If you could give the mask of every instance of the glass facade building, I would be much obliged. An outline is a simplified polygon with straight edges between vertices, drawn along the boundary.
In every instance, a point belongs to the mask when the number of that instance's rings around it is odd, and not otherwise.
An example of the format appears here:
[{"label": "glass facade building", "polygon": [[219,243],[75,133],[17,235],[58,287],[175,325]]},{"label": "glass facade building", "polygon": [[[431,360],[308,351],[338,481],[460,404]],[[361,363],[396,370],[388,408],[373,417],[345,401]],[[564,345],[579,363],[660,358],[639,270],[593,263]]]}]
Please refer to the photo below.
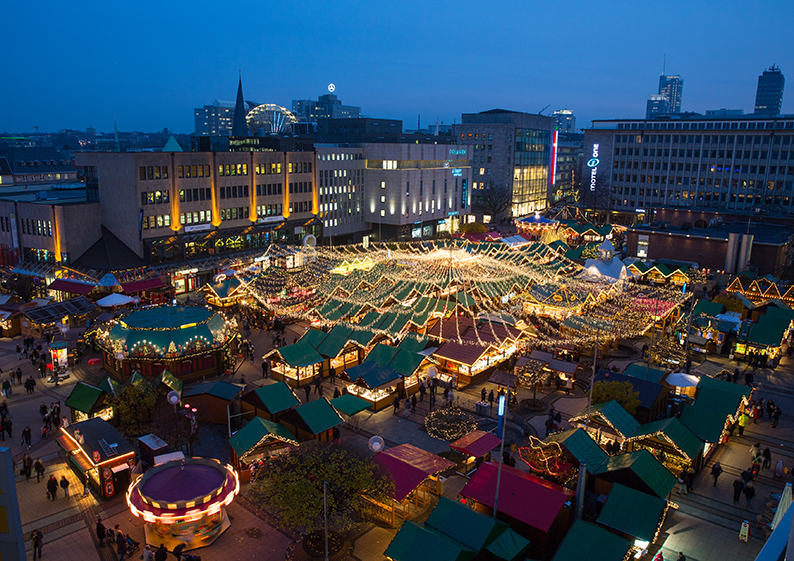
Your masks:
[{"label": "glass facade building", "polygon": [[513,216],[525,216],[539,210],[545,209],[549,184],[549,166],[551,155],[551,134],[549,130],[542,130],[517,128],[515,134],[514,166],[513,171]]}]

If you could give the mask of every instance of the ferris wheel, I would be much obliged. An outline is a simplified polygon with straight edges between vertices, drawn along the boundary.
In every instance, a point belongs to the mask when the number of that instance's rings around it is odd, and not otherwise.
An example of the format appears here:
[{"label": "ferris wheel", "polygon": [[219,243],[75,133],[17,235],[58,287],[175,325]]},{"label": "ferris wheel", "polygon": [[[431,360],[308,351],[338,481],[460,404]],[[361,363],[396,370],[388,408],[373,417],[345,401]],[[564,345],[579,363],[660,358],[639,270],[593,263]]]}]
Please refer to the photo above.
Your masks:
[{"label": "ferris wheel", "polygon": [[281,106],[274,104],[262,104],[252,109],[246,116],[246,122],[248,129],[254,133],[265,134],[276,134],[287,132],[298,120],[292,112]]}]

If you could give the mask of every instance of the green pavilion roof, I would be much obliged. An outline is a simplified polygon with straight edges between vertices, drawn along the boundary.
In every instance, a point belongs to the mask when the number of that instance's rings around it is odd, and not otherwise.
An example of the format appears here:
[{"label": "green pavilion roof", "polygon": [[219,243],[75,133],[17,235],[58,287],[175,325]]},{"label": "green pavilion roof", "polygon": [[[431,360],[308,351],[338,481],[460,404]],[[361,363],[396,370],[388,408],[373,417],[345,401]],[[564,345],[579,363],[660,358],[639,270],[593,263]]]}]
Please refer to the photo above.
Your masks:
[{"label": "green pavilion roof", "polygon": [[335,409],[349,416],[354,416],[356,414],[372,407],[369,402],[352,394],[344,394],[339,397],[331,399],[330,403],[332,404]]},{"label": "green pavilion roof", "polygon": [[389,364],[395,370],[402,375],[407,377],[413,374],[426,357],[415,352],[411,352],[403,350],[398,350]]},{"label": "green pavilion roof", "polygon": [[383,367],[389,364],[395,357],[399,349],[380,343],[374,346],[363,362],[374,362]]},{"label": "green pavilion roof", "polygon": [[702,313],[709,317],[714,317],[722,313],[724,309],[724,305],[719,303],[710,301],[703,299],[698,299],[693,311],[693,316],[700,316]]},{"label": "green pavilion roof", "polygon": [[114,396],[118,393],[122,387],[120,383],[114,379],[107,375],[98,385],[97,387],[109,395]]},{"label": "green pavilion roof", "polygon": [[229,340],[223,316],[205,308],[196,306],[170,306],[164,305],[136,310],[120,318],[101,340],[103,347],[114,349],[120,346],[132,356],[151,357],[174,357],[198,352],[205,348],[222,345]]},{"label": "green pavilion roof", "polygon": [[419,525],[412,521],[406,521],[392,540],[385,552],[386,556],[395,561],[467,561],[475,556],[476,552],[468,548],[450,537],[427,526]]},{"label": "green pavilion roof", "polygon": [[229,440],[230,445],[238,457],[242,458],[249,452],[259,445],[274,440],[280,440],[291,444],[298,445],[297,441],[290,431],[285,427],[279,424],[255,416],[252,420],[234,434]]},{"label": "green pavilion roof", "polygon": [[327,335],[325,332],[315,329],[308,329],[305,334],[301,337],[299,342],[303,341],[304,343],[308,343],[311,347],[316,349],[323,341]]},{"label": "green pavilion roof", "polygon": [[183,382],[180,380],[169,371],[164,369],[157,377],[155,380],[156,383],[161,383],[165,385],[172,390],[180,393],[181,395],[183,388]]},{"label": "green pavilion roof", "polygon": [[287,364],[292,368],[297,368],[304,367],[323,362],[323,358],[310,343],[308,339],[303,338],[296,343],[278,348],[267,355],[274,353],[278,353]]},{"label": "green pavilion roof", "polygon": [[652,541],[656,533],[657,527],[665,509],[666,500],[629,488],[616,482],[612,487],[605,504],[598,518],[598,522],[604,525],[618,530],[643,541]]},{"label": "green pavilion roof", "polygon": [[200,395],[209,395],[227,401],[233,401],[242,393],[244,386],[231,383],[221,380],[210,382],[204,382],[188,390],[183,394],[183,398]]},{"label": "green pavilion roof", "polygon": [[491,517],[487,517],[455,501],[442,497],[431,513],[425,524],[454,539],[469,548],[478,551],[494,540],[497,536],[509,528],[507,524],[495,520]]},{"label": "green pavilion roof", "polygon": [[328,333],[322,341],[316,348],[317,352],[324,357],[334,358],[338,356],[341,351],[345,348],[352,333],[352,329],[343,325],[335,325]]},{"label": "green pavilion roof", "polygon": [[586,560],[609,561],[623,561],[632,544],[628,541],[605,529],[588,522],[576,520],[568,532],[553,558],[552,561],[582,561]]},{"label": "green pavilion roof", "polygon": [[719,443],[728,415],[735,415],[744,396],[749,396],[750,388],[731,383],[702,376],[699,384],[697,397],[694,404],[686,405],[680,419],[683,424],[700,439],[708,442]]},{"label": "green pavilion roof", "polygon": [[656,383],[660,382],[666,372],[665,370],[651,367],[646,363],[633,363],[628,365],[622,373],[623,375],[642,380],[645,380]]},{"label": "green pavilion roof", "polygon": [[[252,393],[259,401],[266,411],[273,415],[294,407],[300,406],[300,402],[291,389],[284,381],[276,381],[257,388],[243,396],[243,401],[250,402],[250,397]],[[256,402],[256,398],[252,401]]]}]

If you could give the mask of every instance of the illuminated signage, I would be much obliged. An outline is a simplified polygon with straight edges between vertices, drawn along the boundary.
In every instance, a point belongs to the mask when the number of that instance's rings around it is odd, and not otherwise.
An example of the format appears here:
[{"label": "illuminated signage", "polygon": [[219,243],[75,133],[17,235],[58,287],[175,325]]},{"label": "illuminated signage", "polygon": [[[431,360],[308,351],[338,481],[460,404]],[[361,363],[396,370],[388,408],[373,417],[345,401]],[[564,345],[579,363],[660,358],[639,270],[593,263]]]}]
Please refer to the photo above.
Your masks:
[{"label": "illuminated signage", "polygon": [[452,155],[466,155],[467,151],[466,149],[449,149],[449,154]]},{"label": "illuminated signage", "polygon": [[456,169],[452,169],[452,173],[453,177],[462,177],[462,169],[458,168],[454,168]]},{"label": "illuminated signage", "polygon": [[590,190],[595,192],[596,186],[597,168],[600,163],[599,154],[599,144],[593,144],[592,153],[592,157],[588,160],[586,165],[591,168],[590,177]]},{"label": "illuminated signage", "polygon": [[556,184],[557,159],[558,149],[558,131],[555,130],[553,135],[552,150],[552,170],[551,177],[552,185]]},{"label": "illuminated signage", "polygon": [[462,181],[461,207],[464,211],[467,207],[468,197],[468,179],[464,178]]}]

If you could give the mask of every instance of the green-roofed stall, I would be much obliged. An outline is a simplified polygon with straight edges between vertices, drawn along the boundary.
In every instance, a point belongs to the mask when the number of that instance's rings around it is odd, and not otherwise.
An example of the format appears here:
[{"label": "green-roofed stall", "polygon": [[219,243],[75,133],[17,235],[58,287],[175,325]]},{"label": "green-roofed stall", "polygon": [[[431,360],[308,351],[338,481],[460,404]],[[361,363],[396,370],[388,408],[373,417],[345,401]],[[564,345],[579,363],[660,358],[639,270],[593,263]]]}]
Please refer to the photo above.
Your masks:
[{"label": "green-roofed stall", "polygon": [[551,561],[581,561],[586,560],[609,561],[623,561],[632,545],[629,541],[605,529],[585,521],[577,520],[570,529]]},{"label": "green-roofed stall", "polygon": [[251,476],[250,468],[271,455],[289,446],[298,446],[298,441],[286,427],[259,417],[255,417],[229,438],[232,463],[243,482],[250,480]]},{"label": "green-roofed stall", "polygon": [[100,388],[78,381],[74,386],[65,404],[71,410],[71,422],[74,423],[84,421],[95,417],[99,417],[107,421],[111,419],[114,414],[113,410],[107,403],[107,394]]},{"label": "green-roofed stall", "polygon": [[[598,425],[612,433],[619,439],[623,440],[633,435],[640,425],[615,399],[611,401],[593,405],[589,408],[590,414],[590,422],[591,426]],[[582,424],[587,420],[588,407],[570,418],[571,423],[577,423]]]},{"label": "green-roofed stall", "polygon": [[658,528],[662,524],[667,506],[664,499],[615,483],[612,488],[598,518],[598,523],[606,527],[614,529],[623,537],[632,541],[637,540],[648,542],[653,541]]},{"label": "green-roofed stall", "polygon": [[96,386],[100,389],[107,394],[111,396],[115,396],[120,391],[122,387],[120,383],[109,376],[107,376]]},{"label": "green-roofed stall", "polygon": [[247,392],[241,397],[242,412],[253,411],[257,417],[263,417],[272,421],[276,421],[278,415],[283,412],[296,407],[300,405],[300,402],[289,385],[283,381],[275,381]]},{"label": "green-roofed stall", "polygon": [[290,430],[300,442],[315,440],[329,442],[333,437],[333,429],[345,422],[326,397],[322,397],[285,412],[280,416],[279,422]]},{"label": "green-roofed stall", "polygon": [[349,394],[345,394],[331,400],[330,402],[336,410],[348,416],[353,416],[363,411],[372,407],[371,403],[359,397]]},{"label": "green-roofed stall", "polygon": [[565,456],[570,460],[574,460],[576,464],[586,463],[588,472],[592,473],[608,459],[608,455],[590,436],[584,429],[577,428],[577,429],[560,432],[549,436],[545,440],[546,443],[556,442],[563,448]]},{"label": "green-roofed stall", "polygon": [[277,380],[282,380],[292,386],[296,387],[310,383],[317,377],[321,375],[321,370],[324,360],[307,337],[308,333],[317,330],[310,330],[297,343],[277,348],[266,354],[264,358],[270,361],[273,378]]},{"label": "green-roofed stall", "polygon": [[383,367],[389,364],[398,352],[398,349],[381,343],[375,345],[363,362],[374,362]]},{"label": "green-roofed stall", "polygon": [[735,419],[740,408],[749,398],[752,389],[748,387],[702,376],[697,387],[698,391],[695,403],[686,405],[680,419],[683,425],[702,441],[713,444],[720,443],[731,419]]},{"label": "green-roofed stall", "polygon": [[162,305],[132,311],[99,327],[96,332],[97,342],[102,351],[103,368],[119,381],[127,381],[137,369],[147,379],[157,378],[165,369],[171,372],[175,378],[183,382],[217,376],[224,373],[226,365],[225,357],[235,346],[240,333],[224,320],[224,316],[205,307]]},{"label": "green-roofed stall", "polygon": [[386,550],[385,555],[395,561],[426,561],[430,559],[434,561],[467,561],[475,556],[476,552],[440,532],[424,525],[417,524],[412,521],[408,521],[403,525]]},{"label": "green-roofed stall", "polygon": [[231,383],[224,380],[219,380],[211,382],[206,382],[184,391],[182,395],[183,401],[198,409],[197,415],[200,422],[228,425],[230,419],[229,415],[233,404],[242,393],[244,386]]},{"label": "green-roofed stall", "polygon": [[646,449],[635,451],[612,456],[595,471],[597,480],[595,489],[598,494],[605,494],[612,483],[618,482],[641,492],[651,493],[660,498],[666,498],[676,484],[676,477],[668,470]]},{"label": "green-roofed stall", "polygon": [[164,369],[155,379],[155,383],[164,385],[171,390],[172,390],[182,394],[183,386],[183,382],[180,380],[169,371]]},{"label": "green-roofed stall", "polygon": [[647,448],[658,457],[662,457],[662,463],[677,477],[691,467],[697,470],[700,466],[701,454],[704,448],[703,442],[677,418],[673,417],[641,425],[628,440],[631,444],[630,450]]}]

